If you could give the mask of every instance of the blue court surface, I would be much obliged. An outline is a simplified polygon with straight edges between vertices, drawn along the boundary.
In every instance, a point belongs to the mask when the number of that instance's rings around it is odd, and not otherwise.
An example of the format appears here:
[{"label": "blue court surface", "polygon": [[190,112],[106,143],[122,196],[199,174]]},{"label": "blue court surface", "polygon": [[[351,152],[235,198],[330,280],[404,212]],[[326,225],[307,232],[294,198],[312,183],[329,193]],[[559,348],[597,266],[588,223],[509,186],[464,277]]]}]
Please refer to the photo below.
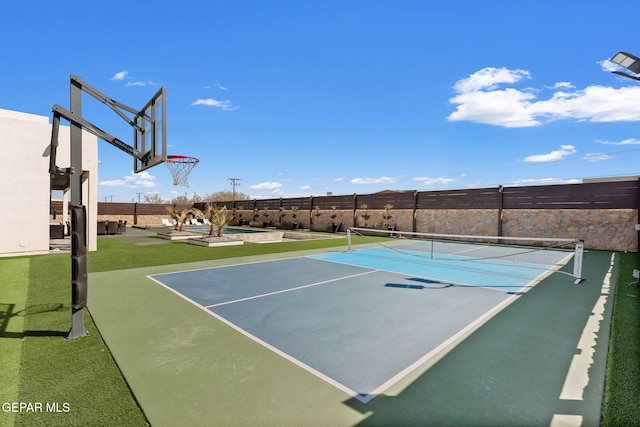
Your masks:
[{"label": "blue court surface", "polygon": [[243,334],[364,403],[368,402],[419,367],[435,362],[454,346],[551,272],[551,267],[524,262],[490,260],[474,263],[464,259],[428,259],[408,253],[401,254],[385,249],[362,249],[357,251],[342,252],[154,275],[150,278],[198,306]]}]

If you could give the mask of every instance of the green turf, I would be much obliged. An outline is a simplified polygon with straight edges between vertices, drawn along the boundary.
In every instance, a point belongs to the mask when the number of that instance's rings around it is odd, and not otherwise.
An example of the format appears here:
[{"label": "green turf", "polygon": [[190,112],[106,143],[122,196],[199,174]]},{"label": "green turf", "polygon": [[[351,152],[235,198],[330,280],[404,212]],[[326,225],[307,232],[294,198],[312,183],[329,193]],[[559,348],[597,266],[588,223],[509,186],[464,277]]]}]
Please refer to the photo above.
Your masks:
[{"label": "green turf", "polygon": [[[89,271],[94,272],[118,270],[133,268],[198,261],[278,253],[336,247],[346,247],[346,242],[346,238],[335,238],[263,244],[247,243],[242,245],[207,248],[178,241],[168,241],[157,238],[146,238],[146,242],[142,242],[138,239],[133,239],[134,243],[130,243],[126,240],[122,240],[106,238],[98,240],[98,251],[90,253],[89,260]],[[354,243],[369,243],[373,239],[354,236]],[[160,241],[164,244],[149,244],[154,241]]]},{"label": "green turf", "polygon": [[621,255],[621,260],[614,303],[607,370],[606,389],[603,405],[601,425],[609,427],[628,426],[640,426],[640,406],[637,401],[640,397],[640,287],[628,285],[633,281],[632,270],[640,268],[640,253],[625,253]]},{"label": "green turf", "polygon": [[[37,256],[0,259],[0,275],[3,280],[0,295],[0,402],[22,402],[42,405],[42,412],[0,412],[0,427],[8,426],[146,426],[147,422],[89,314],[85,311],[85,325],[92,335],[67,342],[62,336],[70,329],[70,315],[71,279],[69,253]],[[235,247],[207,248],[176,242],[157,245],[138,244],[140,239],[99,239],[98,251],[89,253],[89,270],[95,272],[241,256],[340,246],[345,246],[345,239],[334,239],[268,244],[270,245],[247,244]],[[48,403],[50,408],[60,412],[46,412]]]},{"label": "green turf", "polygon": [[[18,389],[22,349],[22,333],[24,329],[25,312],[27,300],[27,293],[29,285],[28,275],[30,262],[30,258],[17,258],[0,264],[0,274],[3,284],[0,288],[0,395],[2,403],[18,401]],[[0,416],[0,427],[13,426],[15,414],[2,412]]]},{"label": "green turf", "polygon": [[15,422],[15,426],[98,425],[139,426],[146,425],[146,419],[132,397],[128,387],[112,358],[110,353],[90,318],[84,322],[92,335],[86,338],[66,341],[62,336],[69,330],[70,312],[70,258],[68,254],[31,257],[28,274],[28,296],[24,319],[19,388],[17,401],[42,405],[42,411],[18,413]]},{"label": "green turf", "polygon": [[[61,413],[42,412],[14,414],[0,411],[0,426],[115,426],[145,426],[146,420],[88,313],[84,321],[92,336],[66,342],[61,335],[70,328],[70,254],[60,254],[0,259],[0,275],[2,282],[0,289],[0,402],[24,402],[57,404]],[[636,403],[640,392],[640,290],[629,285],[632,269],[640,267],[640,254],[623,254],[616,291],[607,374],[607,384],[602,417],[602,426],[640,426],[640,406]],[[98,240],[98,251],[89,255],[89,270],[93,272],[106,271],[252,255],[345,246],[345,239],[336,239],[264,244],[253,244],[216,248],[206,248],[175,242],[163,244],[137,244],[132,241],[105,238]]]}]

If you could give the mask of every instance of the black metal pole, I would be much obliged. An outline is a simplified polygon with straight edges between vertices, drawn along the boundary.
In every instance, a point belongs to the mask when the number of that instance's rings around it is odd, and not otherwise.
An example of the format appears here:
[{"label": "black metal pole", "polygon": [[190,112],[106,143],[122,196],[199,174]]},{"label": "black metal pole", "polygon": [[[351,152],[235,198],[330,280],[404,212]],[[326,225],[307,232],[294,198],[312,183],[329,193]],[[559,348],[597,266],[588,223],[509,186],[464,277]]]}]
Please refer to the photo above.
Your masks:
[{"label": "black metal pole", "polygon": [[[86,306],[88,285],[87,270],[87,230],[86,209],[83,202],[82,188],[83,184],[82,139],[82,129],[81,125],[72,121],[70,125],[70,137],[71,165],[70,174],[72,225],[71,235],[72,241],[71,267],[72,271],[72,305],[71,328],[65,338],[70,339],[89,335],[88,331],[84,325],[84,307]],[[82,113],[82,90],[79,83],[71,79],[70,92],[71,111],[80,117]]]}]

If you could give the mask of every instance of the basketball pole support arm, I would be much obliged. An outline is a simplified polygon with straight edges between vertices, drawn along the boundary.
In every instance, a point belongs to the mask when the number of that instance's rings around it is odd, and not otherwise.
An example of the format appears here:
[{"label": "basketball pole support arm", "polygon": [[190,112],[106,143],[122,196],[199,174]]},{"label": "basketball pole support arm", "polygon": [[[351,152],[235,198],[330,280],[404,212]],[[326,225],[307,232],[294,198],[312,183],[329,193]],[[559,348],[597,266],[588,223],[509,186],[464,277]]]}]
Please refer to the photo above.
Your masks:
[{"label": "basketball pole support arm", "polygon": [[[82,118],[82,92],[85,92],[107,105],[132,126],[140,131],[145,131],[137,125],[137,119],[142,118],[147,121],[154,122],[152,118],[144,115],[139,111],[111,99],[83,81],[77,76],[70,76],[70,111],[56,104],[53,108],[53,115],[49,172],[52,179],[57,175],[69,173],[71,196],[70,204],[71,218],[71,247],[72,303],[71,329],[65,336],[65,340],[90,335],[84,324],[84,309],[87,303],[88,281],[87,256],[87,217],[82,192],[83,178],[82,145],[82,129],[86,130],[139,160],[144,163],[149,162],[151,155],[151,151],[144,153],[134,148]],[[69,121],[71,125],[70,134],[70,168],[64,169],[56,167],[56,160],[60,119],[61,117]],[[121,109],[134,114],[136,119],[130,120]]]}]

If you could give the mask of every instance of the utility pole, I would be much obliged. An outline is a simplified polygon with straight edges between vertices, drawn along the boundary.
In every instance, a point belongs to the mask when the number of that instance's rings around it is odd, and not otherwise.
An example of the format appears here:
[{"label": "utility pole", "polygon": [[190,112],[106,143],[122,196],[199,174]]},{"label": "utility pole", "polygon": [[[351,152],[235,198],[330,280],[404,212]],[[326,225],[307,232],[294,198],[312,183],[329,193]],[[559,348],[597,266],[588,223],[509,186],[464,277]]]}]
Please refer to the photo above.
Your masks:
[{"label": "utility pole", "polygon": [[232,189],[232,202],[235,202],[236,188],[236,187],[240,185],[241,184],[237,181],[241,180],[241,178],[228,178],[229,181],[231,181]]}]

